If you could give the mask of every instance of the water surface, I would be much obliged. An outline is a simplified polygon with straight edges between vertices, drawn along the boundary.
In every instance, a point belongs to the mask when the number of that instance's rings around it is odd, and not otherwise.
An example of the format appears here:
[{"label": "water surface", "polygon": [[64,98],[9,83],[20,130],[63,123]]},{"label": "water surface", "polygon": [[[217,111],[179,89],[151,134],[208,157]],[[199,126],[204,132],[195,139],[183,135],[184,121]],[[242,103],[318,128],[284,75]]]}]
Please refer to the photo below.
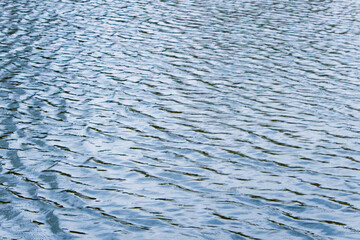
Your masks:
[{"label": "water surface", "polygon": [[42,1],[20,0],[1,0],[0,5],[0,236],[4,239],[192,239],[360,239],[360,225],[360,4],[357,0],[289,1],[261,0],[257,1],[243,0],[170,0],[166,1],[108,0],[50,0]]}]

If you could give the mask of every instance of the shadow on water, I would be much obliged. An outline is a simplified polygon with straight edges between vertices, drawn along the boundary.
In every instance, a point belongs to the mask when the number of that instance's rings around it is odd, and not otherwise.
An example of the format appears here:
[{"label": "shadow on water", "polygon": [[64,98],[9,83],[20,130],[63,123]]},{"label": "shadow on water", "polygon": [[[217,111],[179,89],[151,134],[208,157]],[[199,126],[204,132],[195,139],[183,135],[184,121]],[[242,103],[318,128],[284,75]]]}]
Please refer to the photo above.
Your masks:
[{"label": "shadow on water", "polygon": [[166,239],[170,236],[179,239],[326,239],[330,238],[357,239],[359,235],[359,162],[360,76],[360,31],[360,4],[353,0],[295,1],[187,1],[179,0],[159,1],[49,0],[40,2],[23,0],[12,1],[4,0],[0,4],[0,235],[5,239],[68,239],[88,237],[98,239]]}]

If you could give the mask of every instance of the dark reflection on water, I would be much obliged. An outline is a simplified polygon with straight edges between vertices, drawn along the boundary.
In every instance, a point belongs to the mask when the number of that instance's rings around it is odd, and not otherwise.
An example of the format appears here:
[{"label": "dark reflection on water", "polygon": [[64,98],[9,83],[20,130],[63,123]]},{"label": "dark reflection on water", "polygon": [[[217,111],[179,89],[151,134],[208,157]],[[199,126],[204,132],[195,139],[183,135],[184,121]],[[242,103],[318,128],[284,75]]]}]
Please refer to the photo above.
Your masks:
[{"label": "dark reflection on water", "polygon": [[76,238],[121,239],[231,239],[358,239],[360,235],[360,145],[360,73],[360,3],[354,0],[294,1],[262,0],[258,1],[186,0],[151,1],[61,0],[34,1],[28,0],[2,0],[0,5],[0,234],[3,239],[69,239]]}]

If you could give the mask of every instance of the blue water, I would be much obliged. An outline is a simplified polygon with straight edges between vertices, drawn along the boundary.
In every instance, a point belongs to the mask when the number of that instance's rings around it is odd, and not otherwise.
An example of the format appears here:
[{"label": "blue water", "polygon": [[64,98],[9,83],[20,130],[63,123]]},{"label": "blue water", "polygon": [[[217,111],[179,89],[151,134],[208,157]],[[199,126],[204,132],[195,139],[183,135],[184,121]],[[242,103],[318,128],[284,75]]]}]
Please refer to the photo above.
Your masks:
[{"label": "blue water", "polygon": [[355,0],[291,1],[251,0],[171,0],[165,1],[111,0],[1,0],[0,6],[0,239],[273,239],[360,239],[360,2]]}]

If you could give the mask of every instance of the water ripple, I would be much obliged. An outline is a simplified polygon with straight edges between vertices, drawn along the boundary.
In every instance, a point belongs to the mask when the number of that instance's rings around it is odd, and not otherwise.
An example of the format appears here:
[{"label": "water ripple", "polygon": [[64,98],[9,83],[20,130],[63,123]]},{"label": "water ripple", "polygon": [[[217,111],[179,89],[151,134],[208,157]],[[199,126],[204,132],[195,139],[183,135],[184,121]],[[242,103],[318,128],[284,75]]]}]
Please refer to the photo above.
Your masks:
[{"label": "water ripple", "polygon": [[3,239],[91,238],[98,239],[166,239],[170,236],[179,239],[358,239],[360,228],[359,162],[360,77],[360,31],[360,4],[355,0],[296,1],[221,1],[174,0],[162,1],[49,0],[41,2],[22,0],[13,1],[5,0],[0,3],[0,159],[0,233]]}]

